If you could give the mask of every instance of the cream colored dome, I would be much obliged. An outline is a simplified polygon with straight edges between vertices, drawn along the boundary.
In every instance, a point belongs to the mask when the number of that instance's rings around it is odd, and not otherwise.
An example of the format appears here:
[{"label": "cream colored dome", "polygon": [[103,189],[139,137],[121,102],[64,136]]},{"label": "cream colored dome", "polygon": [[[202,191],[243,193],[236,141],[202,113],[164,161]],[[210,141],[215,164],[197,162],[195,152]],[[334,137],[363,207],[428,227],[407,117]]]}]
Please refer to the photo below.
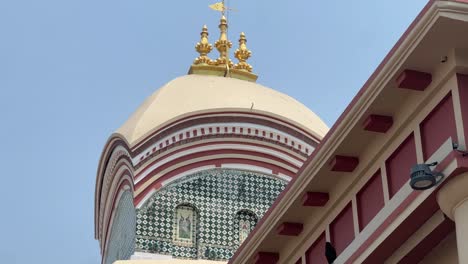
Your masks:
[{"label": "cream colored dome", "polygon": [[314,113],[302,104],[291,97],[261,85],[251,82],[230,78],[191,74],[174,79],[152,94],[137,110],[117,132],[123,136],[132,146],[147,135],[169,123],[183,117],[199,113],[210,112],[232,111],[251,112],[266,114],[292,123],[321,138],[329,131],[327,125]]}]

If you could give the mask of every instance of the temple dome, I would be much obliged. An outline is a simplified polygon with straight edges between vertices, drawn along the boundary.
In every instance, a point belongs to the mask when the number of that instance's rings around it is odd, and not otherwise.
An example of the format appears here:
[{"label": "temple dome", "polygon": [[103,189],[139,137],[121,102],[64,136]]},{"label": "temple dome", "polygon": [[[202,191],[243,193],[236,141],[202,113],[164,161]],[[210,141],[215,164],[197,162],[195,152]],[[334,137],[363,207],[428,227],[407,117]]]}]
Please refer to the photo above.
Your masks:
[{"label": "temple dome", "polygon": [[184,117],[196,114],[232,111],[253,113],[259,113],[278,118],[293,124],[321,139],[328,130],[327,125],[314,113],[301,103],[289,96],[253,82],[230,78],[193,74],[179,77],[166,84],[151,95],[116,132],[121,135],[133,146],[146,136],[172,122]]}]

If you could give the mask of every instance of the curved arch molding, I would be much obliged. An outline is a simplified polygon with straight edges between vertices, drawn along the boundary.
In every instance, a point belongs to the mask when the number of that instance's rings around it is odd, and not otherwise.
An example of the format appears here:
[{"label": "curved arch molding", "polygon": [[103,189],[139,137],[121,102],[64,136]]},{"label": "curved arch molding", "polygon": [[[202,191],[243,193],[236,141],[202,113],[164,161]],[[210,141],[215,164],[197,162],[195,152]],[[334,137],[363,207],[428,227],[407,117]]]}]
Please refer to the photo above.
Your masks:
[{"label": "curved arch molding", "polygon": [[[119,204],[131,194],[134,207],[139,212],[156,198],[188,180],[198,181],[204,178],[207,183],[213,180],[217,185],[237,179],[237,183],[224,187],[228,191],[232,187],[240,191],[242,186],[249,186],[257,181],[264,182],[264,192],[255,193],[251,190],[245,191],[254,195],[271,195],[259,198],[262,202],[260,207],[244,208],[238,204],[242,201],[240,194],[232,197],[237,197],[236,209],[251,210],[260,218],[289,180],[293,178],[315,148],[320,140],[309,133],[283,120],[252,113],[205,113],[201,115],[184,117],[146,135],[140,140],[130,145],[124,137],[117,133],[112,135],[107,142],[100,159],[96,179],[95,202],[95,237],[99,240],[103,264],[115,258],[127,258],[127,250],[116,244],[114,230],[118,230],[121,220]],[[212,244],[205,238],[199,238],[200,243],[193,251],[175,250],[179,257],[189,257],[196,256],[209,259],[226,260],[238,245],[232,241],[222,240]],[[129,227],[135,232],[141,232],[137,236],[136,249],[141,251],[156,252],[167,255],[167,251],[162,250],[172,239],[163,236],[156,239],[154,229],[149,236],[149,230],[143,230],[142,225],[137,223],[135,227]],[[205,197],[201,187],[195,191],[200,197]],[[230,235],[222,233],[218,235],[226,238]],[[207,218],[200,218],[201,225]],[[166,200],[167,204],[171,204],[173,200]],[[224,232],[235,232],[232,228]],[[210,187],[210,192],[215,193],[214,189]],[[150,223],[155,220],[145,220]],[[172,255],[173,246],[170,250]]]},{"label": "curved arch molding", "polygon": [[[145,252],[161,255],[169,255],[179,258],[194,258],[214,260],[228,260],[239,246],[239,212],[252,212],[255,218],[245,218],[251,221],[250,231],[255,226],[257,219],[262,217],[286,185],[286,181],[269,175],[246,171],[231,169],[210,169],[188,175],[165,186],[151,196],[137,211],[136,240],[136,251]],[[177,222],[174,218],[174,209],[181,204],[189,204],[196,208],[198,217],[196,241],[188,247],[174,241],[174,231],[177,226]]]}]

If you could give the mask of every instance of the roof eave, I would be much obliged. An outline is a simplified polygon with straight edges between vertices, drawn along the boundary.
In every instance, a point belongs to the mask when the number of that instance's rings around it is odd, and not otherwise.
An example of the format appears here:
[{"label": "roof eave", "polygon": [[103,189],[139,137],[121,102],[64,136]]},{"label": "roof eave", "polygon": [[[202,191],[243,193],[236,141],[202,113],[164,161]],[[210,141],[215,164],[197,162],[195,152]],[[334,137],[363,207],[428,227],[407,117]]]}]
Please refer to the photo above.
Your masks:
[{"label": "roof eave", "polygon": [[431,0],[424,8],[398,41],[350,103],[318,147],[311,156],[298,173],[298,177],[294,178],[269,210],[243,245],[237,251],[229,263],[246,263],[252,258],[264,239],[273,232],[287,211],[290,205],[300,197],[314,177],[316,172],[321,168],[326,165],[339,146],[344,140],[348,134],[357,124],[359,118],[372,103],[376,96],[381,93],[385,87],[385,83],[390,81],[395,76],[406,59],[418,44],[437,19],[440,12],[452,12],[458,10],[462,10],[468,13],[468,0],[451,0],[453,1]]}]

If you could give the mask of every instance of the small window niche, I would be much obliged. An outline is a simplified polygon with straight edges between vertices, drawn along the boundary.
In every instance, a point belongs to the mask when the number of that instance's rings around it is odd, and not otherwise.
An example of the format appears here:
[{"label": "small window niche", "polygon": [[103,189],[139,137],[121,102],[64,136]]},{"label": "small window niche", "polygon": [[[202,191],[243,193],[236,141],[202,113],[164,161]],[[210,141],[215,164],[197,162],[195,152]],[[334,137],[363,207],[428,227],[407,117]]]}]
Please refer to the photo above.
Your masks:
[{"label": "small window niche", "polygon": [[183,246],[194,246],[196,243],[197,213],[194,207],[190,205],[180,205],[176,207],[174,217],[174,231],[173,240],[175,244]]},{"label": "small window niche", "polygon": [[237,213],[236,219],[237,217],[237,223],[238,241],[239,245],[243,243],[246,239],[257,223],[258,219],[256,215],[252,212],[248,210],[242,210]]}]

